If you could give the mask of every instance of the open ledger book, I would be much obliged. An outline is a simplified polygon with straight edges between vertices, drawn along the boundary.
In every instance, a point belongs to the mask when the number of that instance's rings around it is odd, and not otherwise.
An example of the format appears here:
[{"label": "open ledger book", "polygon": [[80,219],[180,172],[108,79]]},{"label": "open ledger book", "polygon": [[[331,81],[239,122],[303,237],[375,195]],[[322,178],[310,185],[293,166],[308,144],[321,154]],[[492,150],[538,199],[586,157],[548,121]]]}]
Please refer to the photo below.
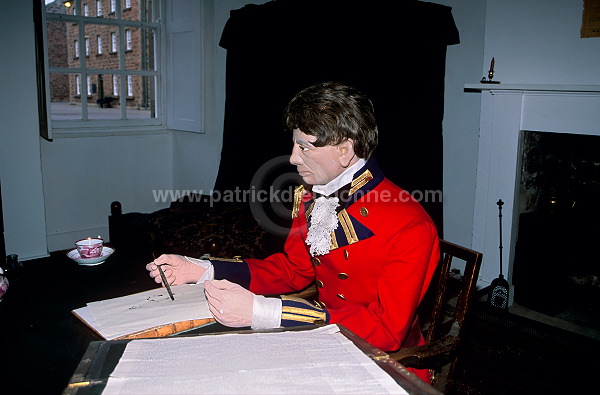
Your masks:
[{"label": "open ledger book", "polygon": [[72,311],[76,316],[103,338],[107,340],[135,338],[162,337],[197,327],[214,321],[208,308],[203,285],[184,284],[171,287],[175,300],[171,300],[165,288],[160,288],[116,298],[92,302],[83,307]]}]

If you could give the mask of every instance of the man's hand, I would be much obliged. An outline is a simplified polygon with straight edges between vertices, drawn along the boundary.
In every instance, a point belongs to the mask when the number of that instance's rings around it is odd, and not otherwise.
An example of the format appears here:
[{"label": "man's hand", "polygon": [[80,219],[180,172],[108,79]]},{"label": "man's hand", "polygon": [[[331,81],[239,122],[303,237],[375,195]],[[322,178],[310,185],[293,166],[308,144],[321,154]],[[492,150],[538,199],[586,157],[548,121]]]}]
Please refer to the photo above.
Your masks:
[{"label": "man's hand", "polygon": [[162,284],[162,280],[158,270],[157,265],[163,265],[162,268],[166,278],[170,285],[175,285],[189,283],[196,283],[202,276],[206,270],[202,267],[193,263],[183,256],[179,255],[164,254],[160,256],[152,262],[146,265],[146,269],[150,272],[150,275],[157,283]]},{"label": "man's hand", "polygon": [[209,305],[209,309],[217,321],[225,326],[234,327],[244,327],[252,325],[252,318],[254,294],[237,284],[224,280],[204,281],[205,292]]}]

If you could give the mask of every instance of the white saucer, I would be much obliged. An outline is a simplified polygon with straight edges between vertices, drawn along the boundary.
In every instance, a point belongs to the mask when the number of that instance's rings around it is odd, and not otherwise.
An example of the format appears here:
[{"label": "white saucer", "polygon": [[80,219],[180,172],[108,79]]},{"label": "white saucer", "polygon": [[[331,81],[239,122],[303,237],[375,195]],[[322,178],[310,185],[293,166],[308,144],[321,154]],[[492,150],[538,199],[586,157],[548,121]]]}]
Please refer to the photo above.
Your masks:
[{"label": "white saucer", "polygon": [[85,266],[92,266],[99,265],[106,261],[111,254],[115,251],[113,248],[104,246],[102,250],[101,256],[94,258],[82,258],[76,248],[68,252],[67,255],[68,257],[76,262],[80,265]]}]

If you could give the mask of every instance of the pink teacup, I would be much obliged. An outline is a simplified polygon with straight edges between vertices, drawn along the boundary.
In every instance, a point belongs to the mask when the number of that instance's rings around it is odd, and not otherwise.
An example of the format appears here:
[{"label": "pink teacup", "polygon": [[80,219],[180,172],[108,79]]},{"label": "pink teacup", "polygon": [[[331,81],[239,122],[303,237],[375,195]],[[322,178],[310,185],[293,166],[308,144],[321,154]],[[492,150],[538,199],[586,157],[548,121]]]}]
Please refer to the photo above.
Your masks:
[{"label": "pink teacup", "polygon": [[88,239],[83,239],[76,242],[75,244],[79,253],[82,258],[96,258],[101,256],[103,248],[104,241],[100,238],[86,238]]}]

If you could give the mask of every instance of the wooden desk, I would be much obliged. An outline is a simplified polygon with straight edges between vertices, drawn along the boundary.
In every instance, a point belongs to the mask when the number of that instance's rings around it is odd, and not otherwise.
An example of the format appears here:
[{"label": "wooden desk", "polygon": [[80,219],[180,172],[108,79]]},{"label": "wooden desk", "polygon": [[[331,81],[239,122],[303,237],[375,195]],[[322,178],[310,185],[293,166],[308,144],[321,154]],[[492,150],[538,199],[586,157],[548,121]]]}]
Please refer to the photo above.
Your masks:
[{"label": "wooden desk", "polygon": [[[107,341],[95,341],[91,343],[63,393],[65,395],[100,394],[106,385],[110,375],[115,368],[128,343],[135,339],[122,339]],[[339,325],[341,333],[349,339],[364,353],[368,356],[383,370],[387,373],[403,388],[410,394],[426,395],[441,394],[394,360],[390,359],[386,353],[374,347],[343,326]],[[294,328],[253,331],[249,330],[239,331],[229,330],[223,333],[261,333],[291,331],[301,331],[313,329],[314,327],[304,326]],[[212,329],[210,325],[199,330],[205,332],[220,328],[218,324],[214,324]],[[214,335],[219,333],[189,333],[185,336],[199,336]]]},{"label": "wooden desk", "polygon": [[9,394],[61,394],[91,341],[103,340],[72,314],[72,310],[83,306],[88,302],[122,296],[159,287],[148,275],[144,265],[152,260],[151,256],[127,254],[124,250],[118,250],[102,265],[86,267],[78,265],[62,253],[39,259],[24,262],[22,270],[16,279],[10,279],[10,286],[0,305],[0,348],[1,352],[0,367],[3,376],[1,393]]}]

